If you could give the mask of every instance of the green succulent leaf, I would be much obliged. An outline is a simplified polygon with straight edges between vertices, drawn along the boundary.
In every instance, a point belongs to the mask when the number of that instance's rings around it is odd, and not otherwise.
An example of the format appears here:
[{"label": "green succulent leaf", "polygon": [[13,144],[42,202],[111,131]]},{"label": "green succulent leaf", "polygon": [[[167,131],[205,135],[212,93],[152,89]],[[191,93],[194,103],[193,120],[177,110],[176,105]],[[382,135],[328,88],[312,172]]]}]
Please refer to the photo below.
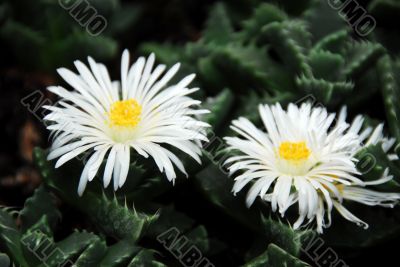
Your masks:
[{"label": "green succulent leaf", "polygon": [[311,50],[308,60],[313,72],[314,77],[318,79],[322,79],[333,82],[340,81],[345,79],[345,75],[342,74],[342,70],[345,64],[345,58],[339,54],[332,53],[328,51],[319,49],[321,50]]},{"label": "green succulent leaf", "polygon": [[258,44],[263,44],[265,45],[270,44],[272,48],[276,51],[283,63],[292,74],[303,74],[310,77],[312,72],[307,62],[306,54],[311,45],[310,35],[306,30],[306,26],[300,21],[285,21],[283,22],[273,22],[263,27],[258,40]]},{"label": "green succulent leaf", "polygon": [[146,43],[142,45],[140,49],[144,54],[148,54],[153,53],[156,55],[157,60],[158,60],[168,65],[172,65],[180,61],[180,58],[181,48],[177,46],[167,43],[162,44],[154,43]]},{"label": "green succulent leaf", "polygon": [[140,248],[134,244],[135,243],[130,240],[122,240],[117,243],[111,246],[107,251],[107,252],[102,260],[98,266],[103,267],[112,267],[127,266],[133,257],[139,253],[140,252]]},{"label": "green succulent leaf", "polygon": [[0,253],[0,266],[9,267],[10,265],[10,261],[9,257],[5,254],[4,253]]},{"label": "green succulent leaf", "polygon": [[346,66],[343,71],[345,76],[354,79],[376,64],[377,60],[385,53],[385,49],[379,44],[367,42],[356,42],[349,44],[344,55],[346,62]]},{"label": "green succulent leaf", "polygon": [[35,225],[31,228],[27,230],[21,238],[21,244],[24,255],[28,262],[30,266],[38,266],[44,263],[48,263],[48,257],[55,252],[58,252],[57,247],[54,241],[52,232],[50,231],[46,215],[44,215],[42,220]]},{"label": "green succulent leaf", "polygon": [[261,230],[261,223],[259,214],[257,213],[255,209],[248,209],[245,205],[245,201],[242,196],[234,196],[231,190],[234,182],[226,175],[214,164],[211,164],[196,175],[196,182],[199,187],[207,198],[215,205],[234,218],[251,229],[257,230]]},{"label": "green succulent leaf", "polygon": [[203,105],[203,109],[208,109],[211,113],[205,114],[202,120],[210,124],[214,130],[218,129],[223,124],[226,119],[233,104],[234,98],[232,93],[229,89],[225,89],[220,92],[217,96],[206,99],[205,103]]},{"label": "green succulent leaf", "polygon": [[296,78],[296,83],[299,89],[303,91],[306,94],[311,94],[324,104],[328,104],[332,105],[333,95],[336,94],[340,95],[341,94],[345,94],[352,90],[354,85],[353,83],[344,81],[332,82],[327,81],[323,79],[318,79],[314,77],[310,78],[303,75]]},{"label": "green succulent leaf", "polygon": [[203,226],[201,225],[197,227],[186,233],[187,238],[203,253],[207,253],[209,249],[210,244],[209,246],[208,234],[206,228]]},{"label": "green succulent leaf", "polygon": [[135,255],[129,264],[128,267],[144,266],[155,267],[165,267],[167,266],[157,261],[154,256],[156,252],[155,251],[146,249],[142,249],[140,252]]},{"label": "green succulent leaf", "polygon": [[46,215],[50,225],[54,229],[57,222],[60,219],[61,215],[56,206],[54,197],[49,193],[47,191],[44,187],[43,185],[36,189],[32,197],[28,198],[25,202],[24,208],[20,211],[21,225],[21,231],[24,232],[33,225],[44,215]]},{"label": "green succulent leaf", "polygon": [[48,265],[53,266],[58,266],[66,263],[67,262],[73,263],[78,256],[91,244],[99,240],[99,237],[91,233],[84,231],[80,232],[76,231],[63,240],[59,242],[57,242],[54,248],[54,252],[49,255],[41,266],[44,267]]},{"label": "green succulent leaf", "polygon": [[400,174],[400,169],[395,162],[391,161],[388,157],[388,153],[383,151],[381,143],[376,144],[378,145],[370,145],[363,148],[358,152],[356,156],[359,161],[358,161],[356,166],[366,181],[372,181],[380,179],[382,175],[386,168],[388,168],[390,174],[394,175],[394,179],[384,184],[376,185],[377,188],[383,190],[394,190],[399,191],[400,187],[399,186],[400,179],[398,178]]},{"label": "green succulent leaf", "polygon": [[296,256],[300,255],[301,241],[301,236],[306,234],[308,232],[296,231],[289,226],[279,221],[274,220],[270,218],[262,218],[263,227],[265,236],[269,243],[273,243],[284,249],[289,253]]},{"label": "green succulent leaf", "polygon": [[315,51],[322,50],[330,51],[332,53],[343,53],[344,50],[348,41],[350,40],[349,36],[349,32],[346,30],[339,30],[339,31],[326,35],[315,44],[312,49]]},{"label": "green succulent leaf", "polygon": [[220,45],[226,44],[232,39],[233,35],[233,28],[231,24],[230,20],[225,7],[222,3],[217,3],[210,12],[202,38],[205,43],[214,43]]},{"label": "green succulent leaf", "polygon": [[248,262],[242,267],[260,267],[265,266],[278,267],[282,266],[293,267],[305,267],[310,265],[293,256],[278,246],[272,243],[270,244],[265,252]]},{"label": "green succulent leaf", "polygon": [[268,250],[265,251],[265,252],[254,258],[242,266],[245,267],[258,267],[269,266],[268,255]]},{"label": "green succulent leaf", "polygon": [[25,267],[29,266],[26,261],[22,251],[21,242],[20,244],[21,235],[16,226],[14,219],[10,213],[10,211],[4,208],[0,208],[0,248],[6,251],[8,255],[12,258],[12,261],[20,266]]},{"label": "green succulent leaf", "polygon": [[[87,214],[90,219],[104,232],[119,239],[129,238],[133,240],[137,240],[141,236],[143,229],[157,218],[157,215],[148,215],[138,212],[133,209],[128,208],[127,204],[121,204],[116,197],[110,198],[99,189],[100,185],[97,186],[97,191],[88,191],[80,198],[76,192],[79,174],[75,172],[80,168],[70,168],[66,166],[56,170],[51,167],[51,163],[46,160],[46,153],[37,147],[34,152],[35,161],[41,171],[45,183],[53,190],[64,200],[73,206]],[[75,173],[68,172],[73,169]]]},{"label": "green succulent leaf", "polygon": [[180,212],[175,210],[173,206],[168,206],[160,209],[159,216],[157,223],[151,224],[146,232],[146,236],[148,236],[154,239],[159,235],[165,232],[172,227],[178,228],[181,232],[189,231],[193,226],[195,222],[193,219]]},{"label": "green succulent leaf", "polygon": [[[200,78],[204,80],[208,84],[218,90],[225,88],[229,88],[236,92],[246,92],[253,88],[257,89],[261,91],[268,89],[267,75],[263,70],[268,69],[264,59],[266,56],[266,51],[265,49],[252,46],[244,46],[235,44],[216,49],[209,57],[201,59],[198,63]],[[230,79],[226,79],[226,77],[230,77]]]},{"label": "green succulent leaf", "polygon": [[243,22],[243,26],[242,37],[244,41],[249,41],[258,36],[264,26],[270,23],[275,22],[281,22],[288,18],[285,12],[275,5],[270,4],[266,3],[262,3],[255,9],[253,15],[248,19]]},{"label": "green succulent leaf", "polygon": [[380,81],[382,85],[381,87],[385,108],[386,112],[386,116],[388,121],[391,134],[398,140],[400,140],[400,131],[399,122],[400,110],[397,101],[399,98],[399,86],[394,73],[392,61],[388,55],[386,55],[380,59],[378,63],[378,76]]},{"label": "green succulent leaf", "polygon": [[95,239],[92,243],[88,245],[85,249],[79,256],[75,262],[74,265],[78,267],[93,267],[98,266],[98,264],[103,258],[107,251],[107,247],[105,241],[99,238],[100,239]]},{"label": "green succulent leaf", "polygon": [[269,266],[274,267],[282,266],[295,267],[304,267],[309,266],[308,264],[293,256],[278,246],[274,244],[270,244],[268,248],[268,252]]}]

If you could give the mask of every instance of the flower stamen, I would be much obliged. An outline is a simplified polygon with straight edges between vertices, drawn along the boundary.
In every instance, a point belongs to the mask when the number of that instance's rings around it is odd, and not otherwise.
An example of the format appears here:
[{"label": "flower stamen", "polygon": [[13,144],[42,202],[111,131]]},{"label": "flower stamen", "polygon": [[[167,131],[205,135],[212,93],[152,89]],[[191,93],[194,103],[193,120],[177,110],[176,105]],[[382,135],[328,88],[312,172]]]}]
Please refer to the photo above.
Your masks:
[{"label": "flower stamen", "polygon": [[287,142],[282,142],[279,147],[279,156],[284,159],[286,160],[295,161],[307,160],[311,153],[307,146],[304,142],[291,142],[285,141]]},{"label": "flower stamen", "polygon": [[111,106],[109,113],[109,120],[110,126],[116,126],[133,128],[139,123],[141,119],[142,107],[136,100],[132,99],[124,100],[114,102]]}]

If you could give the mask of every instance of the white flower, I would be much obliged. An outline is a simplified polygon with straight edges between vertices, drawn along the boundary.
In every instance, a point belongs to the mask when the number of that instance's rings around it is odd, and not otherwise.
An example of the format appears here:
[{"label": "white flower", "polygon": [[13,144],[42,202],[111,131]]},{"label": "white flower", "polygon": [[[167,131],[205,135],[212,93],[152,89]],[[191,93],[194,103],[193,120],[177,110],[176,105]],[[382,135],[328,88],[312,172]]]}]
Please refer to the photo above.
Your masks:
[{"label": "white flower", "polygon": [[104,187],[108,186],[112,177],[115,191],[124,184],[128,174],[131,148],[144,157],[152,157],[161,172],[165,172],[168,180],[173,181],[176,177],[174,165],[181,171],[186,174],[185,169],[180,159],[167,148],[174,147],[189,155],[200,163],[201,150],[197,144],[200,140],[208,140],[201,132],[209,124],[196,120],[193,115],[207,113],[207,110],[193,109],[193,106],[198,106],[201,102],[193,99],[188,96],[199,88],[186,88],[194,78],[194,74],[188,75],[176,84],[166,85],[178,71],[180,64],[176,64],[163,75],[166,65],[158,65],[153,69],[155,58],[152,53],[147,60],[141,57],[129,68],[129,54],[126,49],[122,54],[121,69],[121,82],[111,81],[106,67],[102,64],[96,63],[92,58],[88,58],[90,69],[79,61],[74,61],[79,74],[76,74],[65,68],[57,69],[60,75],[75,90],[69,91],[60,86],[52,86],[47,89],[61,97],[57,106],[45,106],[50,112],[44,119],[51,122],[47,128],[53,132],[55,137],[48,160],[59,158],[56,164],[56,168],[82,153],[91,153],[81,175],[78,192],[81,196],[88,181],[92,180],[98,172],[103,160],[106,159],[103,177]]},{"label": "white flower", "polygon": [[[349,185],[339,184],[335,184],[335,191],[329,191],[332,201],[332,203],[336,210],[346,219],[357,224],[358,226],[362,226],[366,229],[368,228],[368,224],[360,219],[343,206],[343,200],[358,202],[359,203],[370,206],[379,206],[393,208],[396,203],[400,200],[400,193],[394,193],[380,192],[365,188],[366,186],[383,184],[391,180],[393,176],[388,174],[388,169],[385,170],[380,179],[369,182],[365,182],[359,185],[355,184]],[[325,224],[325,205],[331,206],[326,202],[327,198],[319,197],[318,209],[316,217],[317,225],[317,232],[322,233],[324,228],[330,227],[331,222],[330,209],[328,209],[328,222]]]},{"label": "white flower", "polygon": [[[392,148],[395,143],[396,139],[394,138],[389,138],[384,136],[383,133],[384,124],[380,123],[374,130],[372,127],[366,127],[360,134],[360,131],[363,125],[364,119],[361,115],[357,115],[350,126],[355,133],[359,134],[358,140],[362,147],[366,147],[370,145],[376,145],[380,143],[383,151],[386,153]],[[340,112],[338,119],[340,123],[345,122],[347,115],[347,108],[343,107]],[[395,154],[388,154],[388,158],[391,160],[398,160],[398,156]]]},{"label": "white flower", "polygon": [[[241,137],[225,137],[229,149],[239,151],[239,155],[232,156],[226,160],[230,174],[239,173],[236,177],[233,189],[234,194],[240,191],[250,182],[254,181],[247,194],[246,203],[250,207],[258,196],[271,203],[272,211],[279,210],[282,217],[290,206],[297,203],[299,212],[299,219],[293,224],[294,229],[300,228],[306,218],[310,222],[317,220],[318,231],[322,233],[322,227],[328,227],[330,223],[324,224],[325,212],[329,221],[332,208],[336,207],[345,218],[355,222],[360,221],[342,206],[343,199],[357,201],[369,205],[393,204],[399,198],[399,194],[388,195],[361,188],[369,184],[359,179],[360,174],[355,165],[356,161],[355,154],[364,146],[361,142],[367,140],[365,145],[369,144],[375,144],[381,141],[386,152],[393,144],[393,139],[383,138],[381,125],[374,130],[367,128],[361,131],[363,120],[361,116],[356,117],[351,125],[345,122],[346,116],[346,110],[342,109],[335,123],[336,114],[329,114],[325,108],[319,107],[312,108],[311,104],[303,104],[300,108],[290,103],[286,112],[279,104],[272,106],[260,105],[258,109],[267,132],[258,129],[247,119],[242,117],[232,123],[231,127]],[[386,182],[390,176],[385,172],[384,177],[372,183],[376,184]]]}]

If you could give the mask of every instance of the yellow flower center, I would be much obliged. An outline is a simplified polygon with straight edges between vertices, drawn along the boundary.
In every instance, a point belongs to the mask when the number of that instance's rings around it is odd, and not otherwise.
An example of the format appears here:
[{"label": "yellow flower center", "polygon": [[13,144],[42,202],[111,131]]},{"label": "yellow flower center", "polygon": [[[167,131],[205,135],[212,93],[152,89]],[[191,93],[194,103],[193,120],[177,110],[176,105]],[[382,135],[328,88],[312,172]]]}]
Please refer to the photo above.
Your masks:
[{"label": "yellow flower center", "polygon": [[110,126],[135,127],[139,123],[141,119],[142,107],[137,101],[133,99],[128,100],[116,101],[111,106],[109,113],[109,120]]},{"label": "yellow flower center", "polygon": [[282,142],[279,147],[279,156],[284,159],[286,160],[295,161],[299,161],[303,160],[308,159],[311,153],[307,146],[304,142],[291,142],[285,141],[287,142]]},{"label": "yellow flower center", "polygon": [[344,184],[339,184],[335,185],[339,192],[343,194],[344,186]]}]

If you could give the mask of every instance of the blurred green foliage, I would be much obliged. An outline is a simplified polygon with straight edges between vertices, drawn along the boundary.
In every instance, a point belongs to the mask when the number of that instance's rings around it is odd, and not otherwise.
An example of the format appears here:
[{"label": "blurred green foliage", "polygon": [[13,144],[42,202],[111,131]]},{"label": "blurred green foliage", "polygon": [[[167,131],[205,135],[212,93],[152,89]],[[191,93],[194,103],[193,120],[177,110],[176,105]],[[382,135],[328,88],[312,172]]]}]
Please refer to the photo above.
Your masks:
[{"label": "blurred green foliage", "polygon": [[[39,70],[51,70],[68,62],[91,55],[102,60],[108,60],[116,56],[118,49],[118,42],[113,38],[119,31],[123,31],[131,26],[138,14],[138,10],[131,7],[122,6],[120,1],[90,1],[90,4],[109,21],[120,21],[120,24],[113,23],[106,33],[95,36],[88,34],[85,27],[83,27],[60,5],[58,0],[19,1],[2,1],[1,7],[2,13],[0,33],[1,39],[6,42],[20,65]],[[83,22],[87,21],[83,16]]]}]

